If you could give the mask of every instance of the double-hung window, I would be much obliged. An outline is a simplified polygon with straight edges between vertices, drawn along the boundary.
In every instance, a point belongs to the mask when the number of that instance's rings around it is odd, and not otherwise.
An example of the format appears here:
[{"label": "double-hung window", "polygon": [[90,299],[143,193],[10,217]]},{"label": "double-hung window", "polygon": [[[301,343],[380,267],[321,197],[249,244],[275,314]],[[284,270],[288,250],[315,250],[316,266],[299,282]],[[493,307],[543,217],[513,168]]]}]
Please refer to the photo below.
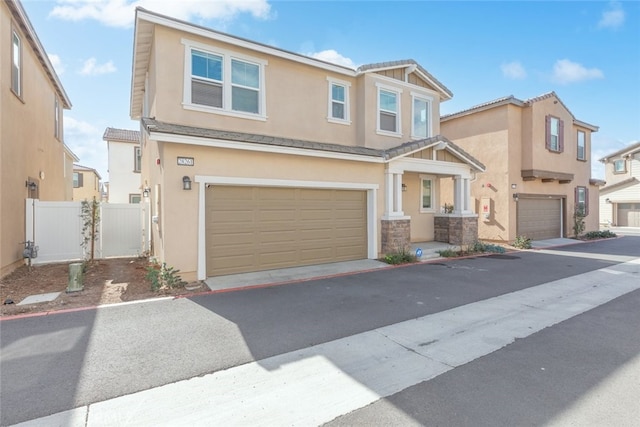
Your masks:
[{"label": "double-hung window", "polygon": [[349,93],[350,83],[342,81],[327,77],[329,94],[328,101],[328,121],[335,123],[348,124],[350,123],[349,104]]},{"label": "double-hung window", "polygon": [[400,135],[400,110],[399,103],[401,91],[378,86],[378,133],[388,134],[390,133]]},{"label": "double-hung window", "polygon": [[626,163],[625,159],[618,159],[613,162],[614,168],[614,173],[625,173],[626,171]]},{"label": "double-hung window", "polygon": [[563,134],[563,121],[556,117],[548,115],[546,118],[546,133],[545,144],[546,148],[550,151],[559,153],[564,151]]},{"label": "double-hung window", "polygon": [[584,216],[588,216],[588,189],[583,186],[576,187],[575,204],[576,212],[580,213]]},{"label": "double-hung window", "polygon": [[141,150],[140,146],[136,146],[135,148],[134,146],[134,168],[133,172],[138,173],[141,171]]},{"label": "double-hung window", "polygon": [[581,131],[577,131],[577,159],[580,160],[586,160],[586,137],[585,132]]},{"label": "double-hung window", "polygon": [[12,37],[12,57],[11,80],[11,88],[14,93],[18,96],[22,96],[22,84],[21,73],[22,61],[21,40],[18,34],[13,30]]},{"label": "double-hung window", "polygon": [[83,187],[83,174],[78,172],[74,172],[73,175],[73,188],[79,188]]},{"label": "double-hung window", "polygon": [[420,176],[421,184],[420,212],[435,212],[435,184],[434,177],[430,176]]},{"label": "double-hung window", "polygon": [[412,94],[413,102],[413,110],[412,133],[412,138],[426,138],[430,136],[431,130],[430,122],[431,106],[431,100],[425,97],[420,96],[416,94]]},{"label": "double-hung window", "polygon": [[252,59],[224,50],[209,51],[206,46],[193,42],[182,41],[187,45],[186,51],[187,59],[184,102],[185,108],[213,112],[220,114],[265,119],[264,80],[264,67],[268,62],[258,59]]}]

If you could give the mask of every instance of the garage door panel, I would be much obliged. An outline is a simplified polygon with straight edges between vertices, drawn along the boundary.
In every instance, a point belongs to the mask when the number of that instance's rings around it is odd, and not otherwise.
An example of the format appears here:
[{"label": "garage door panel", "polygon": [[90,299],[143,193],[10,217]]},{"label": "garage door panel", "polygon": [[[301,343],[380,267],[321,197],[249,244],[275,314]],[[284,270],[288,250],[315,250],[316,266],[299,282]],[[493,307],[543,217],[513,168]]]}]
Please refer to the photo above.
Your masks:
[{"label": "garage door panel", "polygon": [[248,187],[213,187],[206,188],[206,214],[207,276],[219,275],[353,259],[367,258],[367,232],[366,191],[311,189]]},{"label": "garage door panel", "polygon": [[561,208],[562,204],[560,199],[541,198],[539,199],[519,199],[517,209],[517,231],[518,235],[526,236],[533,240],[538,240],[562,237],[562,212]]}]

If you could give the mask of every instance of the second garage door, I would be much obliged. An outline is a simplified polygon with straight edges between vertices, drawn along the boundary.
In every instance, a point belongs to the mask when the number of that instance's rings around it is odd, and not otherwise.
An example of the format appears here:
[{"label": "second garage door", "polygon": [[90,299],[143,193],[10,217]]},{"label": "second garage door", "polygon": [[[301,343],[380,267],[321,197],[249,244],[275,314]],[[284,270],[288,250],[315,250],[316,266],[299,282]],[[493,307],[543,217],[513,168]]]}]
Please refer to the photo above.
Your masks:
[{"label": "second garage door", "polygon": [[562,203],[561,199],[556,199],[542,198],[540,199],[520,199],[517,203],[517,234],[520,236],[525,236],[533,240],[539,240],[557,238],[562,237]]},{"label": "second garage door", "polygon": [[206,230],[207,275],[214,276],[367,258],[367,230],[366,191],[290,188],[223,186],[210,186],[206,191]]},{"label": "second garage door", "polygon": [[617,225],[621,226],[640,227],[640,203],[619,203],[617,206],[618,209],[617,214]]}]

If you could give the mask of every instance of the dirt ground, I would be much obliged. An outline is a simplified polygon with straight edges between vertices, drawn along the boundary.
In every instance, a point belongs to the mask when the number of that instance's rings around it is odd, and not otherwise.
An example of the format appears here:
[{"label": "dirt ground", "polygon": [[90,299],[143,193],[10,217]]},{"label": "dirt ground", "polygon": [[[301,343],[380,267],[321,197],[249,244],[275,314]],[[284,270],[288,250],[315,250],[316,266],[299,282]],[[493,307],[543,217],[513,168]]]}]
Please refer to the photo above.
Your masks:
[{"label": "dirt ground", "polygon": [[[203,282],[193,282],[174,289],[162,289],[156,292],[151,290],[151,282],[145,278],[149,261],[145,258],[123,258],[117,259],[96,260],[87,264],[83,282],[84,286],[82,291],[66,293],[69,277],[69,263],[58,263],[28,267],[22,266],[0,280],[0,315],[4,317],[18,314],[47,312],[108,304],[159,297],[191,294],[209,290]],[[18,305],[26,296],[62,292],[54,301],[41,303]],[[7,305],[9,299],[14,302]]]}]

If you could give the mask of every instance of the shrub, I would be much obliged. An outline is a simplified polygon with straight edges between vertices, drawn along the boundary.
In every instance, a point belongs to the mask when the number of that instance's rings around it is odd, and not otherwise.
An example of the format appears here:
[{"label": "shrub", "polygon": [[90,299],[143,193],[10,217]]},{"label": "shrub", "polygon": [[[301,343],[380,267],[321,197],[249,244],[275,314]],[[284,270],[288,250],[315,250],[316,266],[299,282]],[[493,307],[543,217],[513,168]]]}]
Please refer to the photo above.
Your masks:
[{"label": "shrub", "polygon": [[416,256],[410,252],[403,248],[401,250],[387,254],[386,254],[384,258],[384,262],[394,265],[417,262]]},{"label": "shrub", "polygon": [[585,227],[585,223],[584,219],[585,217],[584,213],[582,209],[578,208],[579,209],[576,209],[573,216],[574,220],[573,230],[574,234],[574,237],[577,238],[584,232]]},{"label": "shrub", "polygon": [[458,251],[452,248],[447,248],[449,249],[440,250],[436,252],[442,257],[448,258],[449,257],[455,257],[460,256],[460,251]]},{"label": "shrub", "polygon": [[531,239],[525,236],[517,236],[512,246],[513,246],[520,249],[529,249],[532,247],[531,244]]},{"label": "shrub", "polygon": [[609,230],[604,230],[600,231],[591,231],[584,234],[583,237],[584,239],[589,240],[607,238],[617,237],[617,235]]},{"label": "shrub", "polygon": [[175,269],[172,267],[167,267],[166,263],[162,263],[159,267],[157,264],[147,267],[147,272],[146,279],[151,282],[151,289],[154,291],[158,291],[164,288],[176,288],[184,285],[185,283],[178,274],[180,270]]}]

